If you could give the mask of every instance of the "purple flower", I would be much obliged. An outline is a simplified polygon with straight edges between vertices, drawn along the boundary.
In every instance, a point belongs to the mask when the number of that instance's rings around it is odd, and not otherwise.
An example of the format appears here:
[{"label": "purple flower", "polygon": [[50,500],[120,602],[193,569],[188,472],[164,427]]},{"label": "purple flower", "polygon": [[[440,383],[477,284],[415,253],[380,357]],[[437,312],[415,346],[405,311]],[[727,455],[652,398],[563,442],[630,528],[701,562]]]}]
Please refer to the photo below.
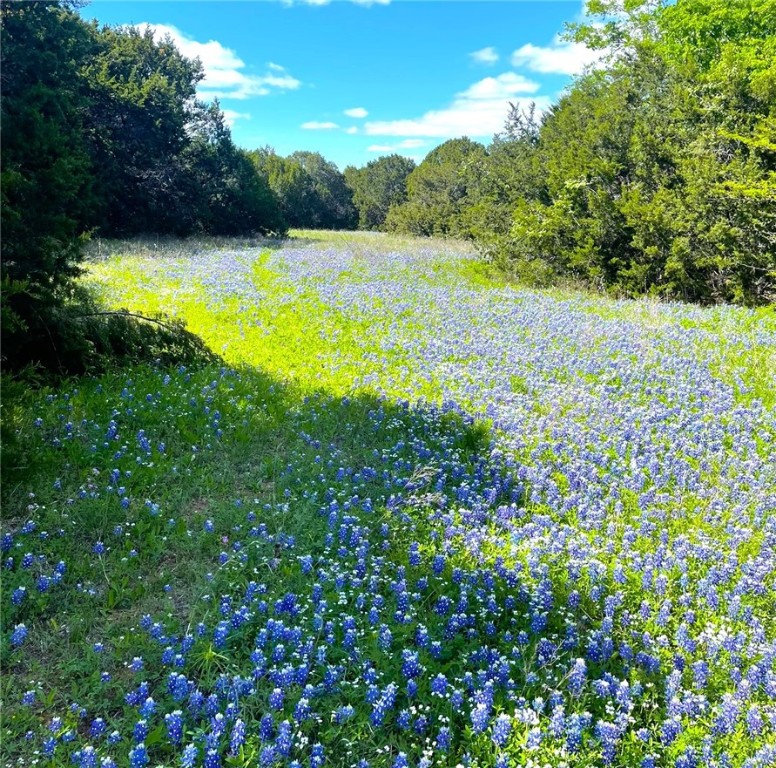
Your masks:
[{"label": "purple flower", "polygon": [[130,768],[143,768],[148,765],[149,761],[147,750],[144,744],[140,743],[130,749],[129,756]]},{"label": "purple flower", "polygon": [[509,738],[512,728],[512,722],[510,717],[504,714],[500,714],[495,719],[492,730],[492,739],[497,746],[501,747],[505,746]]},{"label": "purple flower", "polygon": [[284,706],[284,694],[281,688],[274,688],[269,697],[269,704],[272,709],[277,710],[282,710]]},{"label": "purple flower", "polygon": [[234,724],[230,738],[230,751],[232,755],[237,755],[245,742],[246,734],[246,727],[244,721],[240,719],[237,719]]},{"label": "purple flower", "polygon": [[472,729],[475,734],[484,732],[488,727],[490,720],[490,708],[485,702],[479,702],[471,711],[471,716]]},{"label": "purple flower", "polygon": [[148,725],[146,719],[142,719],[137,721],[134,727],[133,732],[133,737],[135,741],[139,743],[144,741],[148,734]]},{"label": "purple flower", "polygon": [[181,755],[181,768],[194,768],[198,755],[197,747],[193,744],[189,744],[184,749]]},{"label": "purple flower", "polygon": [[12,604],[18,606],[23,602],[26,597],[27,592],[26,587],[20,586],[13,591],[11,598]]},{"label": "purple flower", "polygon": [[11,645],[15,647],[21,646],[25,640],[28,634],[28,630],[25,624],[22,623],[15,625],[11,638]]},{"label": "purple flower", "polygon": [[176,710],[165,715],[165,724],[169,740],[172,744],[177,745],[181,743],[183,736],[183,719],[181,710]]}]

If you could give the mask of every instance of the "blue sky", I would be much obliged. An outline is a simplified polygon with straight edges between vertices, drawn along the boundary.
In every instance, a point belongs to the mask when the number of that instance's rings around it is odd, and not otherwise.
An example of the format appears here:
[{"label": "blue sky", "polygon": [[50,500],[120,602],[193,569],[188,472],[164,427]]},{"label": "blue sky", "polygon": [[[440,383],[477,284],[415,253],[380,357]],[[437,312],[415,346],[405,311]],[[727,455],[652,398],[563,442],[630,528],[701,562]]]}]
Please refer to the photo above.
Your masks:
[{"label": "blue sky", "polygon": [[249,149],[269,145],[283,156],[300,149],[318,151],[341,167],[357,165],[395,151],[418,160],[446,139],[465,135],[485,143],[502,127],[509,102],[536,102],[541,110],[554,101],[579,70],[594,59],[589,50],[559,41],[564,22],[578,19],[582,2],[458,2],[398,0],[367,3],[345,0],[306,2],[259,1],[225,2],[129,2],[98,0],[80,10],[83,16],[108,24],[151,24],[156,34],[170,33],[184,54],[201,58],[207,76],[199,87],[202,99],[218,98],[230,122],[235,143]]}]

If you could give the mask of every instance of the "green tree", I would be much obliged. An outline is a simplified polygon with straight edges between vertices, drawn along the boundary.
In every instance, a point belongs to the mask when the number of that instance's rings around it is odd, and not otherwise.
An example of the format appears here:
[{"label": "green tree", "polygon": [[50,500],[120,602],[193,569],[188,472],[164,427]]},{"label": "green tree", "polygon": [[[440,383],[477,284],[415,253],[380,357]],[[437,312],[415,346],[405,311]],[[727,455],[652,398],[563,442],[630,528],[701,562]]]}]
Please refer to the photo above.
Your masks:
[{"label": "green tree", "polygon": [[483,145],[465,137],[446,141],[430,152],[422,162],[407,178],[408,201],[391,208],[385,223],[388,229],[422,235],[441,235],[466,236],[471,233],[465,218],[466,209],[477,203],[479,181],[481,177],[487,153]]},{"label": "green tree", "polygon": [[182,56],[169,37],[157,41],[150,29],[141,31],[133,27],[93,27],[94,53],[83,63],[82,74],[90,90],[90,105],[86,126],[101,204],[96,222],[104,233],[125,235],[146,232],[169,232],[186,233],[185,197],[189,190],[185,182],[185,170],[180,161],[180,154],[189,143],[188,126],[194,118],[196,86],[203,76],[201,65]]},{"label": "green tree", "polygon": [[[574,38],[610,50],[607,67],[577,79],[563,98],[544,116],[533,145],[501,167],[491,162],[489,175],[510,188],[519,168],[528,180],[512,203],[509,232],[495,219],[479,216],[477,234],[487,254],[521,274],[545,280],[564,274],[606,289],[631,295],[651,293],[697,301],[765,302],[776,297],[776,36],[776,4],[768,0],[732,4],[721,0],[614,3],[595,0],[587,4],[595,22],[571,28]],[[485,202],[494,199],[492,178],[485,185]],[[532,183],[537,167],[543,184]]]},{"label": "green tree", "polygon": [[319,153],[299,151],[285,158],[279,156],[270,146],[247,153],[257,170],[267,181],[270,188],[278,200],[285,221],[292,227],[330,229],[351,229],[356,226],[358,214],[353,203],[351,190],[347,185],[344,177],[335,164],[325,160]]},{"label": "green tree", "polygon": [[257,171],[258,175],[266,180],[280,207],[281,214],[289,226],[296,227],[306,226],[312,215],[313,199],[312,201],[309,178],[299,163],[279,156],[270,146],[247,153]]},{"label": "green tree", "polygon": [[93,203],[91,165],[83,133],[83,117],[88,105],[77,67],[90,48],[90,37],[77,15],[56,2],[19,2],[0,5],[2,17],[1,43],[2,108],[2,353],[5,361],[18,362],[29,352],[30,343],[46,335],[51,320],[49,310],[65,302],[82,256],[79,236],[89,218]]},{"label": "green tree", "polygon": [[196,88],[203,75],[200,62],[183,57],[168,35],[159,41],[150,30],[141,31],[133,27],[93,27],[95,51],[81,71],[91,91],[87,134],[102,204],[94,220],[103,233],[127,235],[149,232],[185,235],[197,233],[230,234],[281,232],[286,228],[277,201],[263,176],[258,175],[249,160],[235,147],[218,103],[204,104],[196,99]]},{"label": "green tree", "polygon": [[284,234],[287,228],[278,201],[265,176],[259,173],[247,153],[235,146],[217,101],[210,105],[199,104],[194,112],[195,118],[188,126],[190,141],[181,154],[180,163],[186,174],[186,207],[192,220],[187,223],[191,230],[226,235],[260,233]]},{"label": "green tree", "polygon": [[358,214],[353,204],[352,193],[346,182],[343,174],[334,163],[326,160],[319,152],[296,151],[287,159],[299,165],[306,175],[305,184],[307,194],[305,210],[307,217],[307,223],[299,225],[315,228],[332,229],[352,229],[356,227]]},{"label": "green tree", "polygon": [[502,254],[507,247],[512,220],[512,214],[517,203],[522,200],[548,202],[548,196],[546,175],[540,151],[540,119],[533,104],[524,110],[511,103],[503,131],[496,135],[488,149],[479,186],[478,201],[467,210],[465,214],[469,229],[486,256],[493,258]]},{"label": "green tree", "polygon": [[416,166],[414,161],[397,154],[392,154],[369,162],[365,167],[359,169],[352,166],[347,167],[344,172],[346,181],[353,194],[353,201],[359,213],[359,227],[365,229],[382,229],[391,206],[403,204],[407,199],[407,178]]}]

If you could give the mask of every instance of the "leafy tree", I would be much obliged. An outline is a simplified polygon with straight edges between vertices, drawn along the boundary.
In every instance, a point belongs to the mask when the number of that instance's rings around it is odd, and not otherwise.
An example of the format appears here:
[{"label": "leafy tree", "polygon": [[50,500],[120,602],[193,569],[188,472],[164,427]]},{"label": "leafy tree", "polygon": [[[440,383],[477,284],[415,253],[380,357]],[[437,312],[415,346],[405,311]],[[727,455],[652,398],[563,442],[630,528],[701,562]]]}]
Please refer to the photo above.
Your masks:
[{"label": "leafy tree", "polygon": [[548,202],[546,176],[539,148],[540,121],[533,104],[525,111],[511,104],[503,132],[495,136],[489,148],[479,185],[478,202],[464,213],[469,228],[486,256],[493,257],[503,252],[507,245],[515,205],[523,200]]},{"label": "leafy tree", "polygon": [[399,205],[407,200],[407,178],[416,166],[414,161],[397,154],[392,154],[369,162],[365,167],[358,169],[352,166],[347,167],[344,173],[346,181],[353,194],[353,201],[359,213],[359,227],[365,229],[382,229],[391,206]]},{"label": "leafy tree", "polygon": [[386,221],[386,228],[422,235],[443,235],[464,236],[470,233],[464,217],[465,209],[477,203],[479,181],[482,175],[486,154],[485,146],[466,137],[446,141],[427,155],[423,161],[407,178],[408,199],[406,203],[393,207],[390,211]]},{"label": "leafy tree", "polygon": [[283,215],[289,226],[305,228],[351,229],[356,226],[358,214],[353,204],[351,191],[345,182],[345,178],[336,165],[324,159],[319,153],[299,151],[285,158],[278,156],[270,146],[248,153],[251,159],[260,174],[267,179],[270,188],[277,198]]},{"label": "leafy tree", "polygon": [[306,226],[311,217],[314,202],[311,198],[309,179],[300,164],[277,155],[270,146],[247,153],[257,171],[258,175],[265,179],[278,202],[282,216],[289,225],[295,227]]},{"label": "leafy tree", "polygon": [[244,153],[235,147],[218,104],[205,105],[195,100],[196,87],[203,74],[200,63],[183,57],[169,38],[160,41],[132,27],[103,28],[84,22],[66,2],[2,3],[2,267],[2,354],[11,368],[38,362],[52,368],[74,370],[99,347],[95,323],[82,322],[92,307],[73,283],[82,257],[81,242],[88,232],[98,230],[103,234],[283,232],[285,228],[276,198]]},{"label": "leafy tree", "polygon": [[91,27],[95,50],[81,69],[90,92],[86,134],[94,166],[101,204],[94,214],[94,222],[104,234],[128,235],[148,232],[184,235],[197,233],[234,234],[284,231],[285,227],[279,207],[264,178],[257,175],[247,158],[234,145],[217,101],[209,106],[196,100],[196,88],[203,76],[200,61],[184,58],[168,35],[159,41],[150,29],[143,31],[133,27]]},{"label": "leafy tree", "polygon": [[19,2],[0,5],[2,17],[1,63],[2,79],[2,237],[3,241],[2,276],[2,353],[5,360],[19,359],[32,340],[46,336],[50,319],[44,310],[64,302],[81,258],[80,235],[93,205],[91,165],[84,138],[82,119],[88,105],[78,72],[78,63],[90,49],[89,36],[77,15],[56,2]]},{"label": "leafy tree", "polygon": [[352,229],[356,227],[358,215],[352,200],[352,193],[347,185],[343,174],[334,163],[325,160],[319,152],[298,151],[289,156],[290,161],[299,165],[306,175],[307,207],[308,223],[304,225],[314,228],[333,229]]},{"label": "leafy tree", "polygon": [[184,170],[179,155],[189,143],[188,127],[194,116],[196,86],[203,76],[201,64],[183,57],[169,37],[156,41],[151,29],[141,31],[134,27],[93,27],[94,53],[83,63],[82,74],[90,90],[90,106],[86,126],[101,204],[95,220],[103,232],[123,235],[146,232],[186,232],[180,219]]},{"label": "leafy tree", "polygon": [[280,234],[286,233],[286,226],[277,197],[273,193],[265,176],[258,173],[247,153],[234,145],[222,113],[217,102],[210,105],[197,105],[194,119],[189,125],[190,142],[181,154],[180,163],[187,176],[187,188],[186,204],[194,219],[189,224],[191,230],[224,235],[247,234],[258,232]]},{"label": "leafy tree", "polygon": [[499,217],[479,216],[477,235],[487,254],[523,275],[545,280],[564,274],[625,295],[651,293],[697,301],[765,302],[776,296],[776,47],[776,5],[766,0],[735,4],[717,0],[612,3],[595,0],[587,4],[598,23],[572,27],[572,36],[593,46],[608,47],[611,53],[605,69],[582,76],[542,121],[533,143],[528,142],[515,159],[499,166],[491,161],[484,200],[486,212],[492,211],[493,186],[515,189],[516,173],[527,180],[511,205],[508,233]]}]

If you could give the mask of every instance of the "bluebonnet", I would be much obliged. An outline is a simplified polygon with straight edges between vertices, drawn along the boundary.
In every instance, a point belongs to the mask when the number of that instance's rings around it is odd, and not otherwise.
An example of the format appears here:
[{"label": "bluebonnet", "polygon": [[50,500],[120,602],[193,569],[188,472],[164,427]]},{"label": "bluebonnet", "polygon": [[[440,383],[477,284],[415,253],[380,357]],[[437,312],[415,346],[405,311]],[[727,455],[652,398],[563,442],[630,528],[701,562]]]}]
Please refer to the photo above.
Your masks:
[{"label": "bluebonnet", "polygon": [[176,745],[181,743],[183,736],[183,720],[182,713],[179,709],[172,712],[167,714],[166,714],[164,719],[169,741]]},{"label": "bluebonnet", "polygon": [[195,767],[198,755],[198,748],[193,744],[188,744],[184,749],[181,755],[181,768],[193,768]]},{"label": "bluebonnet", "polygon": [[140,743],[131,748],[129,752],[129,760],[130,768],[143,768],[149,764],[149,758],[147,750],[144,744]]},{"label": "bluebonnet", "polygon": [[493,724],[492,733],[492,739],[497,746],[502,747],[506,745],[512,729],[512,722],[510,717],[504,714],[500,714],[496,718]]},{"label": "bluebonnet", "polygon": [[15,626],[11,636],[11,642],[12,646],[17,647],[21,646],[24,642],[28,634],[28,629],[24,623],[20,623]]},{"label": "bluebonnet", "polygon": [[102,737],[105,733],[107,729],[107,725],[104,720],[104,719],[100,717],[96,717],[91,723],[89,733],[92,738],[98,738]]},{"label": "bluebonnet", "polygon": [[144,742],[144,741],[148,734],[148,722],[144,719],[140,719],[142,720],[137,721],[134,727],[133,732],[133,737],[136,742]]}]

